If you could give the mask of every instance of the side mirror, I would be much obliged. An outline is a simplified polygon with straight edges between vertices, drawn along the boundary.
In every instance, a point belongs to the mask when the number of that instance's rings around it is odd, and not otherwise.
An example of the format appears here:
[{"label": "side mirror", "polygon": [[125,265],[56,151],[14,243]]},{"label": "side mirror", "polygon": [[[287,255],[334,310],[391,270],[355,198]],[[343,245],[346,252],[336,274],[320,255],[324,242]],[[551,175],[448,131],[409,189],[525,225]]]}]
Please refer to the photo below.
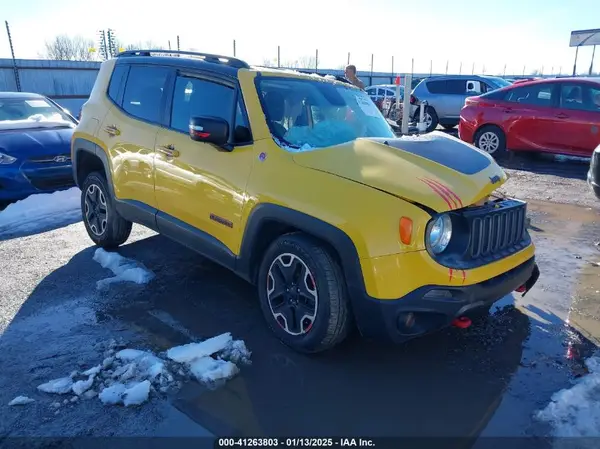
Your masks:
[{"label": "side mirror", "polygon": [[224,146],[228,143],[229,137],[229,125],[227,121],[220,118],[208,117],[191,117],[189,124],[189,134],[191,139],[195,141],[210,143],[220,146]]}]

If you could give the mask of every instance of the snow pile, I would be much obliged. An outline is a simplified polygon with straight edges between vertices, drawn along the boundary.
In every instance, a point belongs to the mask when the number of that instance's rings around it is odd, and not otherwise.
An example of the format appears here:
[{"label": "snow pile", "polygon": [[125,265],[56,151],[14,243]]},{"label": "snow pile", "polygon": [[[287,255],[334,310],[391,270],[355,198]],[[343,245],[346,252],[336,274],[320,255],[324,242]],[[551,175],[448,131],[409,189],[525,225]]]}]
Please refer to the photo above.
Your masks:
[{"label": "snow pile", "polygon": [[0,235],[34,231],[46,228],[63,226],[81,220],[80,191],[78,187],[73,188],[48,194],[36,194],[10,205],[0,212]]},{"label": "snow pile", "polygon": [[11,130],[22,129],[43,128],[68,127],[75,128],[76,125],[73,122],[65,120],[60,114],[57,113],[50,116],[46,116],[42,114],[34,114],[26,119],[18,120],[4,120],[0,121],[0,130]]},{"label": "snow pile", "polygon": [[[105,405],[115,405],[134,406],[142,404],[147,401],[151,393],[165,393],[173,388],[178,388],[183,381],[193,378],[210,386],[229,380],[240,371],[236,363],[250,364],[250,354],[243,340],[233,340],[229,332],[198,343],[192,343],[168,349],[162,358],[149,351],[127,348],[119,350],[116,342],[111,342],[102,362],[82,372],[74,371],[68,376],[51,380],[38,386],[38,390],[45,393],[64,395],[75,395],[63,403],[76,402],[79,398],[88,399],[96,397]],[[61,403],[55,402],[54,408],[60,407]],[[24,400],[22,396],[12,401]]]},{"label": "snow pile", "polygon": [[25,405],[36,401],[26,396],[18,396],[12,400],[7,404],[10,406],[21,405]]},{"label": "snow pile", "polygon": [[104,268],[111,270],[115,276],[103,280],[97,281],[97,290],[105,290],[109,288],[110,284],[129,281],[139,284],[145,284],[151,281],[154,277],[154,273],[147,269],[141,264],[133,260],[126,258],[115,252],[108,252],[99,247],[94,253],[93,260],[97,262]]},{"label": "snow pile", "polygon": [[553,437],[600,437],[600,431],[600,377],[600,357],[592,357],[585,361],[589,374],[577,380],[573,388],[560,390],[552,396],[551,401],[545,409],[537,412],[536,417],[551,424],[554,430]]},{"label": "snow pile", "polygon": [[223,357],[227,354],[237,356],[241,346],[246,350],[245,357],[247,361],[250,355],[247,350],[243,341],[238,341],[234,342],[230,333],[225,333],[218,336],[211,338],[199,343],[193,343],[172,348],[166,353],[167,357],[176,362],[185,364],[194,377],[199,381],[209,383],[221,380],[227,380],[235,376],[239,371],[238,367],[232,362],[220,357],[216,359],[210,356],[219,352],[224,352]]}]

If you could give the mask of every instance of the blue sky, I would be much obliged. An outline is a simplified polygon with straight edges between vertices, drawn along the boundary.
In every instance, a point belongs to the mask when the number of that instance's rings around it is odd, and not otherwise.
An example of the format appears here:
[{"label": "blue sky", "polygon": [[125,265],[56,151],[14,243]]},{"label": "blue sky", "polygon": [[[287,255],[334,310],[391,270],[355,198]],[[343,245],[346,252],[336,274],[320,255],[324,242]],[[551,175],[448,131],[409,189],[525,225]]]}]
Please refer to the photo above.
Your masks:
[{"label": "blue sky", "polygon": [[[423,2],[398,0],[304,0],[297,2],[270,0],[170,0],[166,2],[129,0],[29,0],[25,2],[2,0],[0,19],[9,21],[17,58],[35,58],[44,46],[44,41],[62,32],[92,38],[100,28],[114,28],[122,41],[134,43],[152,41],[166,46],[169,39],[174,48],[179,34],[182,49],[192,48],[212,53],[231,54],[236,39],[237,55],[255,65],[277,58],[277,45],[281,46],[281,62],[313,56],[319,48],[319,67],[335,68],[345,63],[349,51],[353,62],[361,70],[369,70],[373,53],[375,71],[390,71],[392,55],[396,71],[409,71],[414,57],[414,72],[428,72],[432,59],[434,72],[445,72],[447,60],[450,72],[457,72],[470,73],[474,63],[476,73],[501,74],[506,63],[507,72],[518,73],[544,69],[544,73],[571,72],[575,50],[568,47],[570,32],[577,29],[600,28],[600,0],[497,0],[492,2],[429,0]],[[588,71],[592,52],[591,47],[579,50],[578,71]],[[0,57],[9,57],[11,52],[3,29],[0,41]],[[600,49],[598,49],[596,67],[600,72]]]}]

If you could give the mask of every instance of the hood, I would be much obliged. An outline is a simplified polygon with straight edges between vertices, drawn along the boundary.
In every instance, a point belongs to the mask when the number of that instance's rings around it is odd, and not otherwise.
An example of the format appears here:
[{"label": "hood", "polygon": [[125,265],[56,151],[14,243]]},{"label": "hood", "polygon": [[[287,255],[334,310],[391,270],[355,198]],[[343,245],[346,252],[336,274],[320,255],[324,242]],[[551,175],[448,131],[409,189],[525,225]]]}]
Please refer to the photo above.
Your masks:
[{"label": "hood", "polygon": [[19,159],[27,159],[58,155],[66,155],[70,154],[70,142],[74,129],[72,128],[55,128],[49,129],[38,128],[34,129],[28,129],[8,130],[0,131],[0,152],[10,155]]},{"label": "hood", "polygon": [[363,184],[388,193],[414,203],[426,206],[438,212],[443,212],[468,206],[482,200],[504,183],[508,177],[491,156],[464,142],[440,132],[434,132],[423,136],[388,139],[372,139],[362,138],[343,144],[314,151],[295,153],[293,157],[296,163],[305,167],[325,172]]}]

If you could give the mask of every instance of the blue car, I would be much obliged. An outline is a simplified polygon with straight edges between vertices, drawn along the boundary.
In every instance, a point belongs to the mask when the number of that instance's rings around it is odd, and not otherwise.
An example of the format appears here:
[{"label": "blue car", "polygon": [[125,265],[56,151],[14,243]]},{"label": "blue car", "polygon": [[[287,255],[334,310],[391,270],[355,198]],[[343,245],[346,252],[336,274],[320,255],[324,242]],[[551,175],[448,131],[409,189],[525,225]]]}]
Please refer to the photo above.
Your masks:
[{"label": "blue car", "polygon": [[66,111],[50,99],[38,94],[28,93],[0,92],[0,210],[8,204],[37,193],[48,193],[74,186],[70,154],[70,140],[78,121]]}]

